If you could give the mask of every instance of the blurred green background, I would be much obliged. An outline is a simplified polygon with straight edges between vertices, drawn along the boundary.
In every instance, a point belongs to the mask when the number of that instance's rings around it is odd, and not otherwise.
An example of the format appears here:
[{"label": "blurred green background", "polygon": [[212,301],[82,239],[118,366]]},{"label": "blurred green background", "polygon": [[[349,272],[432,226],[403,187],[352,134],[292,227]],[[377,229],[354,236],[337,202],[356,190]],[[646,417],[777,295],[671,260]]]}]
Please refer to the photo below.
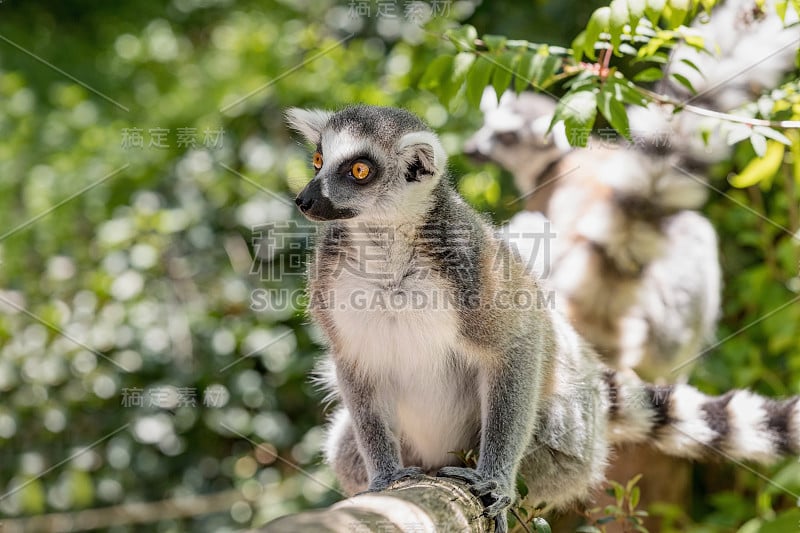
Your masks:
[{"label": "blurred green background", "polygon": [[[7,0],[0,3],[0,518],[10,527],[40,527],[24,517],[56,513],[47,528],[70,530],[79,510],[203,495],[189,515],[129,525],[113,507],[101,529],[112,531],[230,531],[264,523],[275,516],[335,502],[334,478],[319,460],[325,408],[308,377],[322,346],[305,316],[301,257],[307,240],[266,253],[257,238],[264,225],[298,219],[290,199],[312,176],[307,149],[287,130],[281,115],[288,106],[336,107],[355,102],[403,106],[421,115],[442,134],[457,187],[473,205],[502,222],[518,208],[510,178],[492,166],[474,166],[459,155],[463,141],[481,122],[480,114],[461,104],[445,110],[433,95],[416,88],[420,77],[441,46],[441,31],[460,23],[471,23],[480,31],[566,46],[584,25],[598,1],[438,1],[419,11],[411,2],[177,0],[116,3],[81,0],[46,2]],[[730,196],[712,194],[707,210],[720,234],[725,274],[723,319],[718,338],[731,337],[703,359],[692,381],[708,393],[749,386],[766,395],[800,394],[800,304],[788,304],[799,292],[797,241],[755,215],[755,211],[797,232],[797,190],[791,175],[777,177],[769,188],[732,191],[723,177],[753,156],[744,149],[718,169],[714,185]],[[753,517],[769,518],[797,502],[748,469],[722,465],[697,470],[693,509],[657,508],[681,530],[731,532]],[[796,493],[800,490],[800,469],[794,460],[760,472]],[[263,308],[252,291],[281,288],[294,299]],[[264,274],[277,265],[281,279]],[[432,17],[421,29],[416,16]]]}]

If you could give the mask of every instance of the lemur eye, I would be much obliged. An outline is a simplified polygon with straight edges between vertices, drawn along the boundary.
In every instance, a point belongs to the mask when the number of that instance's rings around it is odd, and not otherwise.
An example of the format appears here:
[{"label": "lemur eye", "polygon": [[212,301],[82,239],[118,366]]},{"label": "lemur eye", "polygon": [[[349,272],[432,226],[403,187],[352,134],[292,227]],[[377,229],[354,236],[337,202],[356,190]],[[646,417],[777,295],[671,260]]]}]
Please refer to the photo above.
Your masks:
[{"label": "lemur eye", "polygon": [[362,180],[367,178],[370,174],[371,170],[370,166],[360,160],[352,164],[351,173],[354,178],[358,180]]},{"label": "lemur eye", "polygon": [[321,153],[317,152],[316,151],[313,157],[313,165],[316,170],[320,170],[323,164],[323,158]]},{"label": "lemur eye", "polygon": [[512,131],[508,131],[504,132],[497,133],[497,138],[500,143],[506,145],[516,144],[519,140],[519,133]]}]

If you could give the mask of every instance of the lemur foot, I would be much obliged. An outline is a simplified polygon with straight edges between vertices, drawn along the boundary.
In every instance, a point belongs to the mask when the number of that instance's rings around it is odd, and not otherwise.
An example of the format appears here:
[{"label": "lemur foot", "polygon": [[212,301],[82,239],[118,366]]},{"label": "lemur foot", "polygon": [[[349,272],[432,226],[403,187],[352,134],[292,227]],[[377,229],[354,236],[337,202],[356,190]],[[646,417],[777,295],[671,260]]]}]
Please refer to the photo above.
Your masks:
[{"label": "lemur foot", "polygon": [[388,475],[375,477],[370,484],[368,489],[362,493],[376,492],[383,490],[392,484],[406,478],[422,476],[426,473],[421,467],[405,467],[396,470]]},{"label": "lemur foot", "polygon": [[479,498],[484,506],[483,515],[495,519],[495,533],[505,533],[509,530],[505,511],[512,504],[512,498],[504,494],[498,481],[491,479],[485,479],[476,469],[461,467],[442,467],[437,473],[437,477],[446,477],[460,480],[469,484],[470,492]]}]

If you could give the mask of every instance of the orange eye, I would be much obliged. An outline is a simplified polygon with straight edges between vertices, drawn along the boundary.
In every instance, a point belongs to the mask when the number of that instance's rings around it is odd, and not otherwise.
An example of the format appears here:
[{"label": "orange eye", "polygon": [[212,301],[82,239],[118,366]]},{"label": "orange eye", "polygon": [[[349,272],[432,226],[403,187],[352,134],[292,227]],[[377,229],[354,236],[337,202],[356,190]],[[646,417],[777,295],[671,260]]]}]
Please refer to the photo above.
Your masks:
[{"label": "orange eye", "polygon": [[351,168],[351,173],[354,178],[358,180],[362,180],[366,178],[370,175],[371,169],[366,163],[358,161],[354,163]]},{"label": "orange eye", "polygon": [[321,153],[317,152],[316,152],[313,157],[313,165],[316,170],[320,170],[323,164],[323,158]]}]

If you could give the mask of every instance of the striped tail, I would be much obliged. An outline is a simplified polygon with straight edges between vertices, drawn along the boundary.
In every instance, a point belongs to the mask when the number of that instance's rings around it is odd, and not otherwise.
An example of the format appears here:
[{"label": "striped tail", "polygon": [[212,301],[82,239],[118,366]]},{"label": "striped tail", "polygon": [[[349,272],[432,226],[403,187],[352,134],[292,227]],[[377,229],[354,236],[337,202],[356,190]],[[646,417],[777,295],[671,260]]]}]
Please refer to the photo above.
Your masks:
[{"label": "striped tail", "polygon": [[718,397],[709,396],[686,384],[656,386],[643,382],[631,374],[607,370],[604,375],[609,402],[609,440],[614,443],[633,443],[650,442],[664,454],[694,459],[703,459],[718,455],[735,460],[769,463],[790,455],[800,455],[800,397],[777,400],[765,398],[746,390],[735,390]]}]

